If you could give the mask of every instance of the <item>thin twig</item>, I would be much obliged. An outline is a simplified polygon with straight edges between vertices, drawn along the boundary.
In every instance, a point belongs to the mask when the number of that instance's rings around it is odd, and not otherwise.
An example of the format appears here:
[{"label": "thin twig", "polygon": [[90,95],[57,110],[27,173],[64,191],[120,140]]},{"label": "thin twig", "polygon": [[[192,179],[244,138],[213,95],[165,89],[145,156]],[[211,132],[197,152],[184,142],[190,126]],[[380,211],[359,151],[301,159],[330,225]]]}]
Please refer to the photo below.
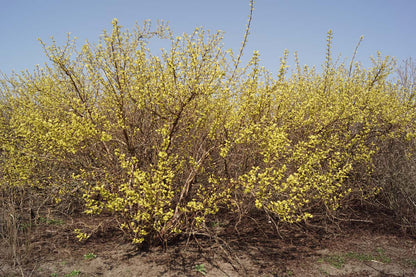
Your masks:
[{"label": "thin twig", "polygon": [[232,75],[230,79],[231,80],[233,79],[240,63],[241,58],[243,54],[243,51],[245,47],[247,42],[251,24],[252,19],[253,15],[254,7],[254,0],[250,0],[250,11],[247,25],[246,27],[244,36],[243,40],[242,45],[239,50],[239,54],[235,63],[235,67]]}]

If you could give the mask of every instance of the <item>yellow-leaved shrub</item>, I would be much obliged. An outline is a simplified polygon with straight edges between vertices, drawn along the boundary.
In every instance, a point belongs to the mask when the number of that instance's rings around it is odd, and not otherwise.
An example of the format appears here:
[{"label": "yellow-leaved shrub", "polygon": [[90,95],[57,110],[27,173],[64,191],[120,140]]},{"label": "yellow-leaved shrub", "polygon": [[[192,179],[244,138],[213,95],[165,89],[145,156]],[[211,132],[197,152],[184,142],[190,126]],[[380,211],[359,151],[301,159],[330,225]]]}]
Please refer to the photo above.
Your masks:
[{"label": "yellow-leaved shrub", "polygon": [[[43,44],[49,63],[31,73],[23,72],[2,80],[0,126],[2,133],[0,155],[1,188],[16,185],[30,186],[49,191],[58,203],[82,196],[85,214],[110,213],[133,242],[145,247],[156,242],[165,244],[179,234],[201,228],[222,209],[237,217],[235,207],[254,207],[283,222],[303,221],[323,212],[328,213],[348,204],[350,200],[372,197],[380,191],[380,186],[374,182],[374,156],[380,154],[380,145],[392,138],[414,140],[414,107],[400,97],[402,88],[389,79],[393,64],[390,58],[375,57],[372,68],[364,69],[357,63],[335,65],[332,61],[330,50],[332,33],[328,34],[328,53],[321,73],[313,68],[299,66],[289,77],[286,51],[276,78],[260,65],[260,54],[255,51],[246,67],[238,66],[239,58],[223,48],[221,32],[211,34],[199,27],[191,34],[174,37],[167,26],[161,23],[154,31],[149,22],[131,31],[125,30],[114,20],[112,33],[104,32],[97,44],[85,43],[79,51],[73,39],[62,47]],[[148,50],[149,41],[155,38],[167,40],[172,45],[159,56]],[[78,239],[89,238],[88,230],[76,229]]]}]

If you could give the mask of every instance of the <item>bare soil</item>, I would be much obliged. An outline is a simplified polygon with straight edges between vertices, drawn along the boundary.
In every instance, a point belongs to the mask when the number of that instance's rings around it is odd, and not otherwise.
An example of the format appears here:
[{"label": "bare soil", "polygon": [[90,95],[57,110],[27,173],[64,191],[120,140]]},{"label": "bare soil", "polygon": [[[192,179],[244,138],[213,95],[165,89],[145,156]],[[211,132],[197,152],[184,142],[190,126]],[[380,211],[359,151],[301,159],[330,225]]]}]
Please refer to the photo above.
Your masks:
[{"label": "bare soil", "polygon": [[[22,245],[17,260],[11,257],[10,245],[4,239],[0,248],[0,276],[147,276],[377,276],[416,276],[416,239],[403,234],[400,229],[390,222],[383,220],[376,222],[348,222],[342,225],[334,226],[311,227],[301,225],[289,228],[282,227],[277,233],[275,226],[266,220],[247,219],[237,225],[228,221],[211,223],[208,232],[183,237],[170,245],[166,250],[156,246],[145,252],[136,250],[123,236],[109,217],[96,219],[81,217],[75,218],[61,218],[37,224],[28,235],[26,243]],[[73,230],[86,224],[97,227],[93,237],[82,243],[77,241]]]}]

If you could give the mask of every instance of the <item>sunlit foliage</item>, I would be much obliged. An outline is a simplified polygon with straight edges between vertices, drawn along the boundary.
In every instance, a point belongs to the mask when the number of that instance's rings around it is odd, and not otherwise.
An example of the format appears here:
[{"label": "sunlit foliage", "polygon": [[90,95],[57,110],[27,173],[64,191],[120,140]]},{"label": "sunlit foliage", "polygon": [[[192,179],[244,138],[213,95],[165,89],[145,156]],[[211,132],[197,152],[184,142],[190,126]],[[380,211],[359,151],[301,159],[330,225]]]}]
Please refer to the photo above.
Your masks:
[{"label": "sunlit foliage", "polygon": [[[382,189],[372,178],[374,167],[373,159],[385,139],[398,138],[409,141],[414,140],[414,107],[399,97],[403,87],[387,79],[394,68],[392,60],[378,55],[368,70],[358,63],[347,65],[333,63],[330,52],[332,33],[328,33],[327,57],[321,73],[306,66],[288,74],[286,51],[276,78],[260,65],[260,53],[254,52],[247,66],[238,66],[239,59],[222,45],[222,32],[212,34],[198,27],[193,33],[174,37],[166,24],[159,24],[154,30],[148,21],[130,31],[123,29],[115,19],[112,31],[103,33],[98,44],[85,43],[80,49],[70,37],[65,45],[41,43],[50,62],[31,73],[25,72],[1,79],[0,187],[27,186],[49,191],[58,203],[69,197],[82,197],[85,205],[84,212],[93,215],[110,212],[117,220],[120,228],[137,244],[166,243],[178,234],[204,227],[207,219],[222,210],[236,215],[242,207],[254,207],[283,222],[306,221],[317,213],[335,211],[353,199],[367,199]],[[172,46],[159,56],[152,54],[148,46],[151,39],[169,40]],[[85,239],[90,236],[77,228],[78,239]]]}]

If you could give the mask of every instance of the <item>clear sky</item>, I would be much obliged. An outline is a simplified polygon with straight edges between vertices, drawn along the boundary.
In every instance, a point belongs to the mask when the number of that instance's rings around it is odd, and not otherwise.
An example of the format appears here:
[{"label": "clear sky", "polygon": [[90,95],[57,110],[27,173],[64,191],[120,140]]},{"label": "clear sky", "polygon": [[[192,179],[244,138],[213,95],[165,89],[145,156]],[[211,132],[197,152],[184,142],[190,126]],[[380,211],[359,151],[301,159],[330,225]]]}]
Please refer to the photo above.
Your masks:
[{"label": "clear sky", "polygon": [[[111,20],[116,17],[122,26],[133,29],[135,22],[141,24],[143,20],[148,19],[155,23],[159,19],[167,21],[176,35],[192,32],[195,27],[203,27],[212,31],[221,30],[225,31],[225,48],[237,51],[241,44],[249,12],[249,0],[64,0],[0,0],[0,71],[9,75],[12,70],[19,71],[27,69],[32,70],[36,64],[42,64],[47,61],[37,37],[48,43],[51,35],[62,45],[68,32],[77,37],[80,45],[87,39],[92,42],[96,42],[103,29],[111,30]],[[376,55],[378,49],[384,55],[394,56],[399,61],[409,57],[416,57],[416,0],[256,0],[251,31],[243,62],[254,49],[260,52],[263,66],[276,73],[284,49],[288,49],[292,58],[294,50],[298,52],[301,64],[321,66],[325,56],[326,34],[329,29],[334,31],[333,50],[334,55],[342,54],[342,59],[350,59],[361,35],[365,35],[356,57],[366,66],[370,65],[370,55]]]}]

